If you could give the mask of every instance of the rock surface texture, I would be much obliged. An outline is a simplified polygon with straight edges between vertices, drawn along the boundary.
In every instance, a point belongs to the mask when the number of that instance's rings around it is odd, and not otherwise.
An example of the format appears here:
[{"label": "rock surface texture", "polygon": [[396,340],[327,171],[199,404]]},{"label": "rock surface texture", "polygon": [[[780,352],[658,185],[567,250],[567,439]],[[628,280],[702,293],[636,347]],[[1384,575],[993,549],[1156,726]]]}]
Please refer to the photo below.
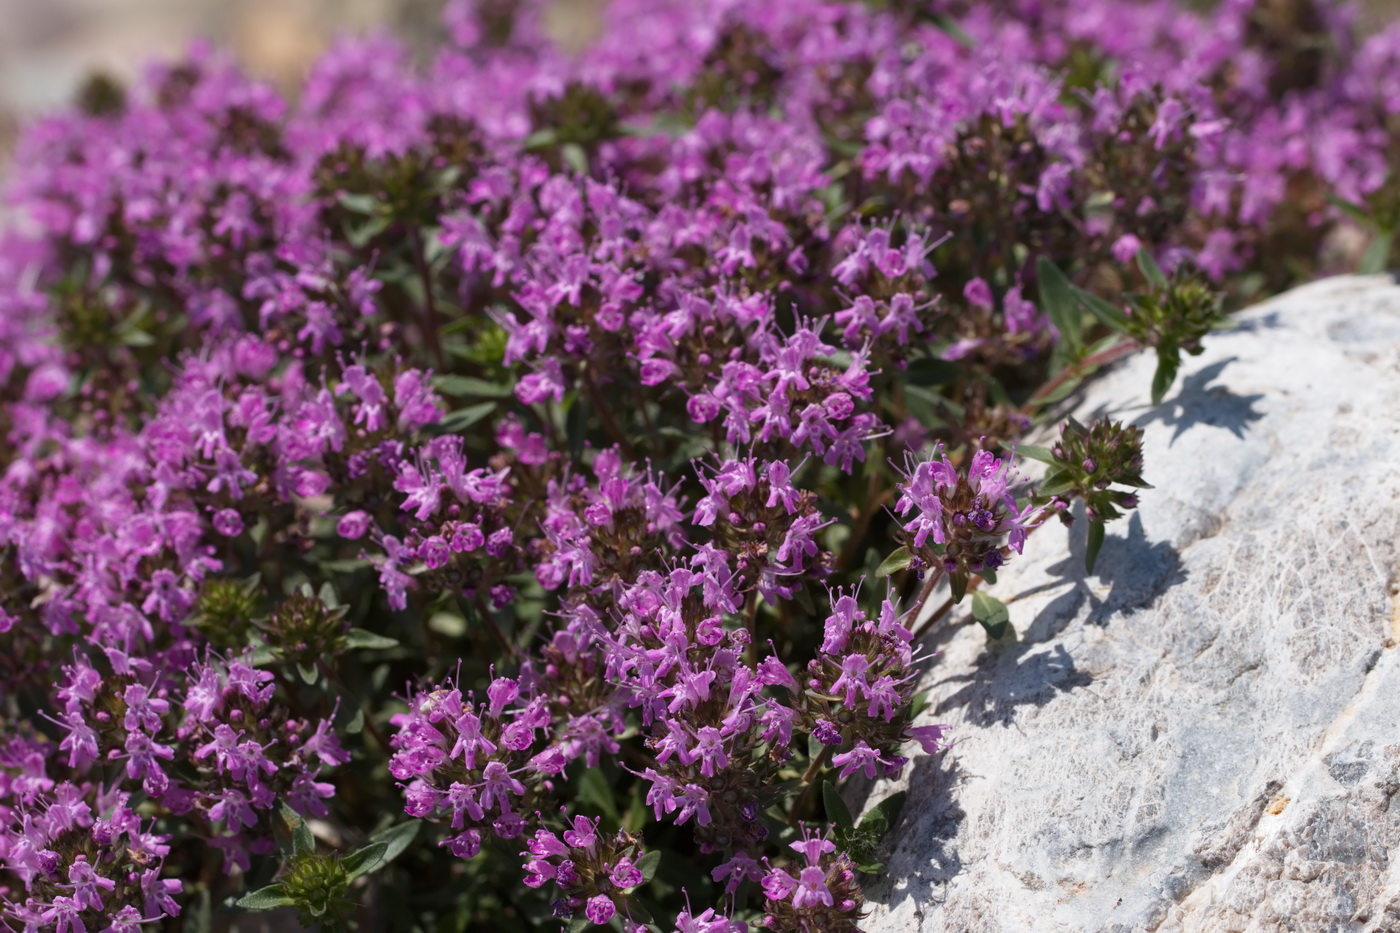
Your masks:
[{"label": "rock surface texture", "polygon": [[[1146,405],[1154,360],[1135,357],[1090,385],[1073,413],[1083,421],[1104,414],[1144,426],[1147,490],[1136,514],[1111,526],[1095,575],[1083,576],[1083,525],[1040,529],[990,592],[1009,603],[1017,637],[990,645],[980,627],[955,616],[925,639],[938,656],[925,680],[933,695],[925,719],[953,724],[956,747],[905,771],[909,794],[865,928],[872,933],[915,931],[1122,931],[1400,931],[1400,613],[1395,600],[1400,530],[1400,289],[1387,277],[1330,279],[1289,293],[1241,315],[1241,329],[1211,337],[1158,411]],[[880,784],[872,801],[897,788]]]}]

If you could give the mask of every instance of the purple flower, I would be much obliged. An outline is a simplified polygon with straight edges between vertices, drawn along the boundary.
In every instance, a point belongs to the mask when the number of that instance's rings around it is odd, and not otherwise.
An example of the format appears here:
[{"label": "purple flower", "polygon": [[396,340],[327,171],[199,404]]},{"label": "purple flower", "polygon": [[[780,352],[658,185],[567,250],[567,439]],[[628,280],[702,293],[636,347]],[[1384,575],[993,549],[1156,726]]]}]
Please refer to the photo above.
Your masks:
[{"label": "purple flower", "polygon": [[640,870],[636,868],[631,859],[623,858],[614,865],[609,875],[611,882],[619,889],[626,889],[634,887],[643,883],[643,876]]},{"label": "purple flower", "polygon": [[801,870],[792,897],[793,906],[799,909],[820,904],[830,907],[834,905],[834,899],[825,882],[826,873],[822,868],[810,865]]},{"label": "purple flower", "polygon": [[797,881],[784,870],[772,867],[762,880],[762,887],[767,898],[772,901],[783,901],[791,896],[797,885]]},{"label": "purple flower", "polygon": [[944,737],[951,727],[944,725],[931,725],[929,726],[912,727],[907,730],[908,737],[919,743],[926,754],[934,754],[952,746]]},{"label": "purple flower", "polygon": [[867,778],[874,779],[877,775],[877,765],[879,761],[879,753],[868,745],[865,741],[861,740],[849,751],[835,755],[832,759],[832,764],[840,769],[839,776],[844,779],[857,771],[863,771]]},{"label": "purple flower", "polygon": [[429,569],[439,569],[447,564],[451,556],[451,551],[447,541],[440,536],[435,535],[425,539],[418,549],[418,556],[422,559]]},{"label": "purple flower", "polygon": [[244,527],[243,519],[235,509],[224,509],[215,513],[213,520],[214,528],[218,533],[227,537],[235,537],[241,533]]},{"label": "purple flower", "polygon": [[611,898],[606,895],[599,894],[589,899],[585,911],[587,918],[595,924],[602,925],[606,924],[612,919],[616,912],[616,907]]},{"label": "purple flower", "polygon": [[339,521],[337,525],[337,532],[341,537],[351,540],[357,540],[363,537],[370,528],[372,519],[365,511],[356,510],[346,514]]},{"label": "purple flower", "polygon": [[993,297],[989,284],[982,278],[972,278],[964,288],[964,297],[972,306],[986,310],[991,310],[993,306]]}]

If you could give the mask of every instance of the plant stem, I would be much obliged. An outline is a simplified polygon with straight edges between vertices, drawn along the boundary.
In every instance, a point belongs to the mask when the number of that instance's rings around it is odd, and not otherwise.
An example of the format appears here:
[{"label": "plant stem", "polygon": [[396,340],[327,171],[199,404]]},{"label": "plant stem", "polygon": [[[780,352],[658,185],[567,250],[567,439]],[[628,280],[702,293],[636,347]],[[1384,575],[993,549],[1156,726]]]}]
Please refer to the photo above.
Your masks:
[{"label": "plant stem", "polygon": [[431,349],[439,371],[445,370],[446,366],[440,339],[440,322],[435,300],[431,272],[428,265],[420,232],[416,226],[410,224],[409,228],[415,263],[423,286],[425,299],[425,317],[424,321],[425,337]]},{"label": "plant stem", "polygon": [[820,771],[826,764],[831,755],[831,746],[824,746],[819,755],[814,759],[802,778],[805,787],[790,812],[788,822],[790,826],[796,827],[798,822],[798,815],[806,806],[816,786],[815,780]]},{"label": "plant stem", "polygon": [[517,652],[515,648],[506,638],[497,624],[493,613],[489,611],[483,598],[478,595],[475,601],[477,613],[486,624],[498,645],[509,657],[514,658]]},{"label": "plant stem", "polygon": [[756,638],[757,628],[757,619],[759,611],[758,594],[756,588],[748,596],[748,605],[746,615],[746,628],[749,634],[748,657],[749,666],[756,668],[758,664],[758,646]]},{"label": "plant stem", "polygon": [[615,420],[611,411],[605,402],[593,379],[590,371],[584,370],[584,384],[591,400],[609,434],[629,459],[635,459],[635,451],[630,441]]},{"label": "plant stem", "polygon": [[935,566],[931,568],[923,586],[915,601],[903,615],[912,621],[916,621],[920,612],[932,594],[944,572],[942,567]]},{"label": "plant stem", "polygon": [[837,561],[837,566],[841,572],[845,572],[858,555],[860,545],[868,531],[877,510],[893,496],[894,488],[880,489],[881,474],[877,471],[871,475],[866,498],[856,518],[856,523],[851,535]]},{"label": "plant stem", "polygon": [[[333,665],[323,658],[318,660],[318,665],[323,674],[329,680],[337,684],[345,691],[347,696],[359,702],[354,692],[339,672],[338,665]],[[384,750],[389,750],[391,746],[388,740],[375,724],[367,708],[362,718],[363,726],[381,746]]]},{"label": "plant stem", "polygon": [[[913,640],[917,641],[920,638],[931,628],[934,623],[949,612],[955,604],[950,596],[939,608],[932,613],[928,620],[915,631],[913,633]],[[969,589],[972,589],[974,584],[980,581],[980,577],[976,580],[969,581]]]},{"label": "plant stem", "polygon": [[1139,343],[1130,337],[1119,343],[1064,369],[1033,394],[1022,407],[1022,413],[1028,413],[1040,405],[1068,380],[1086,375],[1094,369],[1123,358],[1140,348]]}]

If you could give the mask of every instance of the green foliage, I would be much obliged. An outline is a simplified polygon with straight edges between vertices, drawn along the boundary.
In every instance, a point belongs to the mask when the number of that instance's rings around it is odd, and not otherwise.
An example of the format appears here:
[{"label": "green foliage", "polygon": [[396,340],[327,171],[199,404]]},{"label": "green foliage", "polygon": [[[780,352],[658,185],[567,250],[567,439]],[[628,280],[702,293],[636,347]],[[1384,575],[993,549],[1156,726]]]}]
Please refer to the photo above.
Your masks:
[{"label": "green foliage", "polygon": [[973,593],[972,606],[973,617],[983,626],[990,638],[997,639],[1002,638],[1009,629],[1010,614],[1006,605],[999,600],[979,590]]},{"label": "green foliage", "polygon": [[250,911],[263,911],[286,907],[296,907],[300,923],[308,927],[316,926],[330,933],[352,930],[355,926],[352,915],[356,903],[350,896],[350,887],[357,879],[380,870],[403,853],[417,836],[421,823],[415,820],[399,824],[373,835],[363,847],[344,855],[319,852],[310,828],[299,814],[283,802],[274,819],[274,833],[285,865],[277,881],[246,894],[235,902],[236,907]]}]

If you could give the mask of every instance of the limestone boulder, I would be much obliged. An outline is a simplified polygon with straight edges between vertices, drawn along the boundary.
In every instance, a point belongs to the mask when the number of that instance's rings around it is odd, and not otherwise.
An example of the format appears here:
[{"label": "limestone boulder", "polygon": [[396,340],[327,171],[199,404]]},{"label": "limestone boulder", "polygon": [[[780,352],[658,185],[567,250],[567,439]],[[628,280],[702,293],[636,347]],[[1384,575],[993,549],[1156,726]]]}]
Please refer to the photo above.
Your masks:
[{"label": "limestone boulder", "polygon": [[1400,922],[1400,616],[1395,604],[1400,506],[1400,289],[1388,276],[1332,279],[1295,290],[1242,314],[1237,329],[1210,337],[1203,355],[1189,359],[1165,403],[1154,411],[1147,400],[1154,359],[1133,357],[1087,386],[1072,412],[1083,422],[1103,414],[1144,426],[1147,490],[1135,515],[1112,525],[1093,576],[1083,573],[1083,525],[1040,529],[989,591],[1009,604],[1016,636],[993,643],[964,613],[940,622],[924,642],[939,654],[924,680],[933,695],[923,721],[951,723],[957,745],[936,758],[916,759],[901,781],[873,787],[868,804],[907,786],[908,800],[890,839],[886,873],[869,891],[871,933],[1161,931],[1398,931]]}]

